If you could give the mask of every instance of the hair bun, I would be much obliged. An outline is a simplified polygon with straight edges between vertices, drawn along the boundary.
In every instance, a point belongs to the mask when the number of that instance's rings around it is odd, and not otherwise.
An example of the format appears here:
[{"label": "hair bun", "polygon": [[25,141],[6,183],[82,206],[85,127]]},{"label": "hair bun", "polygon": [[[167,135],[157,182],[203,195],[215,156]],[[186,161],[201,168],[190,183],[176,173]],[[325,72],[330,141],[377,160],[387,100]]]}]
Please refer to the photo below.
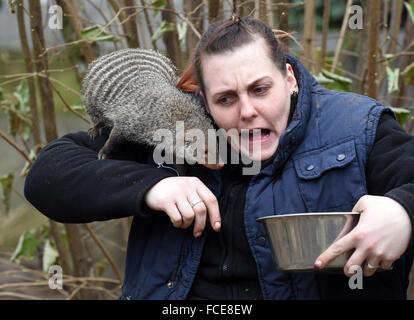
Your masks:
[{"label": "hair bun", "polygon": [[239,16],[233,15],[232,14],[231,20],[236,23],[240,23],[241,22],[241,18]]}]

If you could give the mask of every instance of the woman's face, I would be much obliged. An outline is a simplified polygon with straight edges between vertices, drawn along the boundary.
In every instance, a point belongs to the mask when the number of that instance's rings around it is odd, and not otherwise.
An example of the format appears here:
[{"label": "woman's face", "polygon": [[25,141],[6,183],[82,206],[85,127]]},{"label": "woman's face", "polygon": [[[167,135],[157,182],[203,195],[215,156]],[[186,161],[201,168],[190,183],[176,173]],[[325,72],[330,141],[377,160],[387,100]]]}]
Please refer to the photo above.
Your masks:
[{"label": "woman's face", "polygon": [[[286,128],[290,109],[290,98],[292,91],[298,91],[297,83],[290,65],[286,64],[287,72],[286,77],[281,73],[269,56],[265,41],[260,38],[233,51],[224,53],[204,56],[202,60],[202,72],[205,89],[205,99],[209,110],[217,125],[227,131],[231,129],[237,129],[238,135],[236,139],[230,141],[233,147],[255,161],[262,161],[271,157],[276,151],[280,137]],[[253,129],[260,129],[260,134],[251,134]]]}]

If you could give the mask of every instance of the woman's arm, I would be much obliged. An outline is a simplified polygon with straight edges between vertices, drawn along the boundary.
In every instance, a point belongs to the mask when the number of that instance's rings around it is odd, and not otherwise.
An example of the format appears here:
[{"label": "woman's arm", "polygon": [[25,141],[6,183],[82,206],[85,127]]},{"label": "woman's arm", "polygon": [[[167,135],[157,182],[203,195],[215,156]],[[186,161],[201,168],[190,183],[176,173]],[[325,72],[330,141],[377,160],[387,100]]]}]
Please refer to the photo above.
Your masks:
[{"label": "woman's arm", "polygon": [[94,140],[90,139],[86,132],[81,132],[69,134],[50,143],[42,149],[26,178],[24,190],[25,197],[42,213],[53,220],[65,223],[84,223],[138,215],[147,216],[149,211],[144,202],[144,195],[152,186],[167,177],[175,176],[173,172],[167,169],[157,168],[146,164],[150,150],[138,144],[126,143],[120,146],[115,150],[113,159],[97,160],[97,153],[104,144],[109,135],[105,130],[103,135]]},{"label": "woman's arm", "polygon": [[377,130],[375,143],[368,160],[366,175],[367,175],[367,186],[369,194],[376,195],[385,195],[399,202],[407,211],[414,220],[414,137],[404,131],[396,120],[388,113],[384,113],[381,117],[379,125]]},{"label": "woman's arm", "polygon": [[[390,113],[383,113],[378,126],[375,143],[369,157],[366,172],[368,193],[372,195],[386,196],[398,202],[407,212],[414,230],[414,137],[403,130],[395,118]],[[412,234],[409,247],[410,251],[414,251],[414,232]]]}]

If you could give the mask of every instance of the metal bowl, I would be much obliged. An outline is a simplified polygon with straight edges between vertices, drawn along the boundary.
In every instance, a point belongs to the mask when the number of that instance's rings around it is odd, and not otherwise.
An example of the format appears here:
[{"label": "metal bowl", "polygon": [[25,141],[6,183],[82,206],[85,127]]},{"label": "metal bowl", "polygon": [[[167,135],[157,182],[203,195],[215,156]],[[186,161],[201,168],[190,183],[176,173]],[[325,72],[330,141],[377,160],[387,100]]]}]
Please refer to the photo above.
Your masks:
[{"label": "metal bowl", "polygon": [[[271,248],[273,259],[278,270],[283,271],[315,271],[314,264],[317,257],[335,241],[342,237],[355,227],[359,219],[359,212],[328,212],[326,213],[304,213],[263,217],[256,220],[264,224]],[[342,271],[350,254],[344,254],[334,259],[328,266],[323,269],[326,271]]]}]

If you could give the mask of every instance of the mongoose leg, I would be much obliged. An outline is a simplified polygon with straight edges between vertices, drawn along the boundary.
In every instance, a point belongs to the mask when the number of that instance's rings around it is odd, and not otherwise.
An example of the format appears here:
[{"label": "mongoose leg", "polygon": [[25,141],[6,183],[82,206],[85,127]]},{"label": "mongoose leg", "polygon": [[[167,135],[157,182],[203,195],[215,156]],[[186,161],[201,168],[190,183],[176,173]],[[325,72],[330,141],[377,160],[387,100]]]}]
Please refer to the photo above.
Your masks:
[{"label": "mongoose leg", "polygon": [[108,139],[104,145],[100,150],[98,154],[98,159],[102,160],[105,159],[110,158],[111,153],[114,149],[116,145],[123,141],[121,133],[117,130],[116,126],[114,126],[111,131]]},{"label": "mongoose leg", "polygon": [[104,128],[104,124],[102,123],[98,123],[93,127],[88,130],[88,134],[90,138],[94,140],[94,139],[102,134],[102,129]]}]

